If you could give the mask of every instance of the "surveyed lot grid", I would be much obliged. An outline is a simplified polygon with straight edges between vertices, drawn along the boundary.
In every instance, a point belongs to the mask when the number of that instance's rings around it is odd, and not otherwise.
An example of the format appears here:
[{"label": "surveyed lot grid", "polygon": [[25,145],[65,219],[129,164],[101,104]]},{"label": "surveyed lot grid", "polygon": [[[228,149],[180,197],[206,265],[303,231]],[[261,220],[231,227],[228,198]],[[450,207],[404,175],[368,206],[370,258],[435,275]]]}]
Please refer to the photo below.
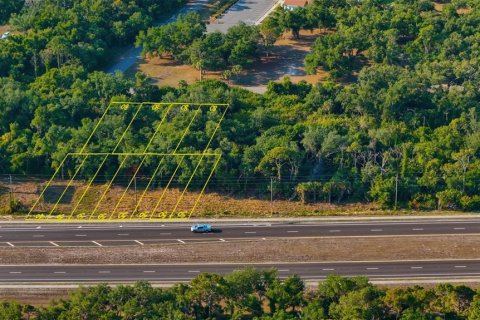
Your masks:
[{"label": "surveyed lot grid", "polygon": [[145,102],[141,103],[121,102],[112,102],[97,121],[91,123],[92,130],[82,145],[66,154],[50,179],[45,185],[30,210],[26,218],[36,220],[98,220],[121,219],[156,219],[189,218],[195,211],[205,189],[221,159],[221,154],[215,144],[214,139],[228,110],[228,104],[160,103]]}]

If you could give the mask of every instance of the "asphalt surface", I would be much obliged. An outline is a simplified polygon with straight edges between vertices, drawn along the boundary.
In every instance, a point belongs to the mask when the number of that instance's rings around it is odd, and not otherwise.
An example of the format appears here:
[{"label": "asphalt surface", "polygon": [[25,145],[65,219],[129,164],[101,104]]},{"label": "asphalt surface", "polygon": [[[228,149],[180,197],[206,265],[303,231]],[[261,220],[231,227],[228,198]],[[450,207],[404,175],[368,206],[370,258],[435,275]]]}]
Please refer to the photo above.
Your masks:
[{"label": "asphalt surface", "polygon": [[[112,74],[118,71],[125,72],[139,60],[141,59],[141,54],[142,48],[136,48],[132,45],[126,49],[124,53],[116,60],[115,64],[109,67],[105,72]],[[158,22],[154,25],[159,26],[173,22],[177,19],[178,15],[187,13],[193,11],[200,11],[209,4],[209,0],[197,0],[186,3],[186,5],[169,18]]]},{"label": "asphalt surface", "polygon": [[246,224],[239,224],[219,222],[213,225],[214,233],[198,234],[190,232],[190,224],[160,223],[128,223],[80,224],[52,224],[48,223],[40,224],[29,223],[20,224],[0,223],[0,247],[69,247],[138,246],[154,244],[177,244],[211,242],[232,242],[237,241],[294,238],[339,237],[372,237],[438,235],[457,235],[480,234],[480,219],[468,219],[408,220],[387,221],[314,222],[282,223],[270,223],[262,222]]},{"label": "asphalt surface", "polygon": [[371,279],[437,279],[467,278],[471,279],[480,276],[480,260],[443,260],[435,261],[429,260],[427,261],[356,262],[340,262],[324,263],[320,262],[304,263],[239,264],[176,264],[164,265],[160,264],[140,265],[8,265],[0,266],[0,283],[54,283],[125,282],[143,280],[165,282],[177,282],[190,280],[202,272],[225,274],[249,266],[261,269],[276,268],[279,277],[284,278],[292,274],[297,274],[305,280],[322,280],[329,274],[334,274],[346,276],[366,276]]},{"label": "asphalt surface", "polygon": [[241,22],[243,22],[249,25],[255,25],[274,7],[278,0],[241,0],[236,3],[224,14],[215,22],[207,25],[207,32],[219,31],[225,33],[231,27]]}]

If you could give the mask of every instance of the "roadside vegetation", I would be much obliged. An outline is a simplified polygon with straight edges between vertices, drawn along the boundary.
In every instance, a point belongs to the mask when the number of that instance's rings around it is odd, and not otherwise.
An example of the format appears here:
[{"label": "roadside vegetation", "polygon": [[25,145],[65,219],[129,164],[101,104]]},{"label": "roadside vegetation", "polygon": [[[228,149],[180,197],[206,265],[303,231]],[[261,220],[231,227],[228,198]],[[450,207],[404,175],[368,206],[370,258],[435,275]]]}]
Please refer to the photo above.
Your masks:
[{"label": "roadside vegetation", "polygon": [[[110,75],[92,70],[108,59],[107,50],[113,42],[125,43],[136,35],[124,23],[139,12],[157,12],[156,5],[147,1],[144,7],[114,9],[115,1],[91,11],[90,2],[42,1],[35,10],[28,7],[10,21],[27,32],[0,42],[0,172],[47,175],[57,168],[64,155],[82,145],[110,101],[166,101],[230,103],[231,107],[210,148],[224,155],[207,191],[248,198],[268,195],[289,200],[334,203],[370,202],[389,208],[480,210],[480,133],[479,102],[480,72],[479,67],[480,1],[446,3],[441,12],[434,11],[431,1],[395,2],[387,5],[376,1],[349,2],[339,7],[338,3],[317,1],[305,14],[318,9],[315,27],[329,28],[331,32],[320,37],[308,62],[314,67],[329,60],[314,55],[331,53],[335,42],[336,57],[330,66],[343,71],[339,74],[330,69],[331,80],[314,85],[303,82],[294,85],[287,77],[280,83],[270,83],[266,93],[261,95],[227,85],[219,81],[205,81],[190,85],[183,83],[177,88],[152,86],[144,75],[138,73],[134,79],[127,79],[122,74]],[[232,28],[225,36],[217,33],[206,34],[203,22],[194,14],[188,14],[171,26],[150,29],[139,36],[140,43],[151,44],[144,53],[171,55],[203,68],[246,66],[257,57],[258,39],[266,36],[267,32],[243,25]],[[112,128],[126,126],[127,117],[107,119]],[[348,33],[353,35],[340,45],[332,40]],[[201,149],[203,141],[192,141],[189,150]],[[354,76],[350,82],[336,80],[340,74]],[[192,128],[192,136],[201,137],[203,128]],[[174,42],[165,47],[161,39],[173,37]],[[166,171],[174,164],[166,160],[162,169]],[[170,126],[166,136],[175,136],[175,128]],[[276,30],[276,23],[267,20],[271,30]],[[357,34],[365,48],[354,42]],[[144,21],[135,28],[147,28]],[[100,139],[98,147],[109,142]],[[101,172],[105,178],[111,173]]]},{"label": "roadside vegetation", "polygon": [[358,320],[410,320],[461,319],[477,320],[480,316],[480,292],[463,285],[441,284],[428,290],[419,286],[403,288],[380,288],[371,284],[363,277],[347,278],[331,275],[314,290],[305,289],[305,283],[297,276],[293,275],[281,281],[274,270],[243,269],[224,276],[204,273],[188,283],[176,285],[169,289],[154,288],[146,282],[139,282],[132,286],[121,285],[116,287],[101,285],[80,288],[65,299],[52,302],[47,307],[37,307],[11,302],[0,302],[0,319],[11,320],[33,319],[48,320],[102,319],[106,320],[135,319],[176,319],[180,320],[221,319],[290,320],[298,319],[315,320],[327,319]]}]

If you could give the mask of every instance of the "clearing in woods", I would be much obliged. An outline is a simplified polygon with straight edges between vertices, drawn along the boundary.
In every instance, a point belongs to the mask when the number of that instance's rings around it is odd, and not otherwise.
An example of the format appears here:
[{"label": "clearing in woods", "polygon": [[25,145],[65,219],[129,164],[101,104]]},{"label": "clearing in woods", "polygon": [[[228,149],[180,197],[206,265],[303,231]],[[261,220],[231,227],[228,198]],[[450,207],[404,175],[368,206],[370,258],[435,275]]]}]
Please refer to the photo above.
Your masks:
[{"label": "clearing in woods", "polygon": [[[228,84],[239,86],[260,93],[264,92],[269,81],[276,81],[280,80],[285,76],[289,76],[293,82],[298,82],[304,80],[312,84],[325,80],[329,73],[320,70],[314,75],[307,75],[304,68],[303,63],[305,57],[309,52],[316,38],[320,36],[326,31],[317,29],[312,31],[301,30],[299,39],[294,39],[290,33],[285,33],[282,38],[276,41],[268,57],[264,57],[250,69],[243,72],[239,75],[232,78]],[[153,59],[143,59],[139,64],[126,71],[131,75],[138,71],[142,71],[154,80],[157,85],[176,87],[181,80],[191,83],[200,80],[200,75],[198,70],[191,66],[169,59],[151,58]],[[221,72],[215,72],[209,71],[204,77],[204,79],[217,79],[222,80]]]}]

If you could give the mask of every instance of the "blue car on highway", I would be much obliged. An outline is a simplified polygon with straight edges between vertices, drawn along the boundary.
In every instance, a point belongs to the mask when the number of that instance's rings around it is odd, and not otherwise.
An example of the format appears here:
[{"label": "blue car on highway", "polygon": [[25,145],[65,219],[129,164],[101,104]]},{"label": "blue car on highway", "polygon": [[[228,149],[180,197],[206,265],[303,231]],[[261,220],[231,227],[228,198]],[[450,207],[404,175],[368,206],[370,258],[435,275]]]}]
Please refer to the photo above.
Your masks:
[{"label": "blue car on highway", "polygon": [[197,224],[191,227],[191,231],[197,233],[205,233],[212,232],[212,228],[211,225],[205,224]]}]

